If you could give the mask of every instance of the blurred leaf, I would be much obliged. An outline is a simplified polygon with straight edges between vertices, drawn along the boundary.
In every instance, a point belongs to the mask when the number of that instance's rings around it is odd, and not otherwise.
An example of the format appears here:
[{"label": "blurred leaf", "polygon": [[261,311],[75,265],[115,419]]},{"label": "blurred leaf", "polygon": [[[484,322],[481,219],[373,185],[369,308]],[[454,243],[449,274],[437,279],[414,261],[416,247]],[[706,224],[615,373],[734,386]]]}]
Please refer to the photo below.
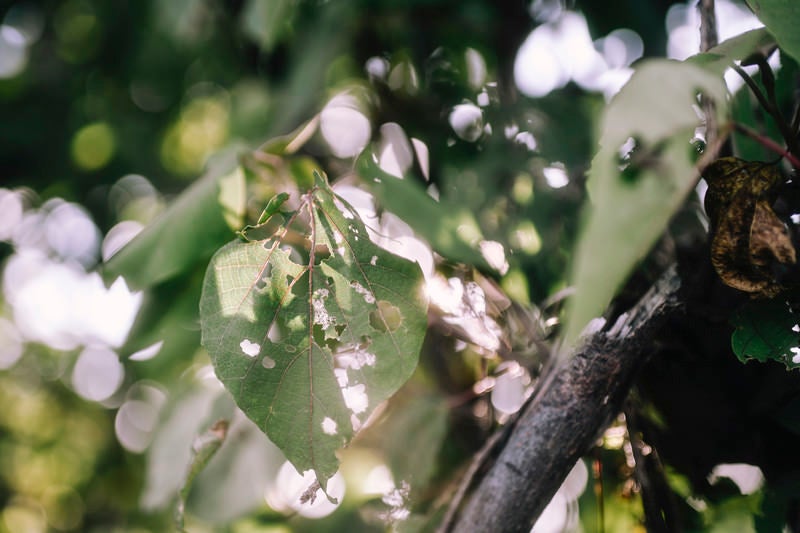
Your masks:
[{"label": "blurred leaf", "polygon": [[192,454],[192,443],[196,436],[206,428],[217,418],[232,415],[233,409],[228,395],[223,393],[218,387],[212,388],[204,384],[196,383],[188,386],[174,387],[169,405],[165,408],[152,443],[148,451],[145,487],[142,492],[141,505],[146,510],[163,509],[174,501],[183,483]]},{"label": "blurred leaf", "polygon": [[793,330],[798,324],[798,317],[792,313],[787,303],[779,298],[774,299],[751,301],[733,315],[732,322],[735,327],[731,340],[733,350],[737,357],[743,362],[753,359],[763,362],[771,359],[785,364],[788,369],[799,368],[800,364],[792,361],[794,355],[790,349],[800,346],[800,332]]},{"label": "blurred leaf", "polygon": [[245,34],[258,44],[263,51],[268,52],[278,43],[289,30],[296,2],[289,0],[249,0],[244,9],[241,16],[242,29]]},{"label": "blurred leaf", "polygon": [[223,244],[229,240],[234,230],[241,228],[245,207],[245,178],[240,168],[235,165],[233,156],[218,162],[201,178],[181,194],[166,211],[103,265],[103,275],[108,280],[122,275],[130,287],[136,290],[146,288],[180,274],[201,260],[209,257]]},{"label": "blurred leaf", "polygon": [[188,510],[193,515],[217,524],[227,523],[264,506],[264,489],[274,484],[278,471],[285,460],[283,455],[252,422],[237,410],[233,418],[228,438],[214,458],[195,480],[194,487],[187,503]]},{"label": "blurred leaf", "polygon": [[198,306],[202,285],[203,272],[196,268],[191,274],[160,283],[145,293],[143,302],[127,340],[118,353],[123,357],[128,357],[156,343],[163,342],[156,356],[140,369],[141,374],[163,381],[167,380],[169,376],[181,373],[199,346]]},{"label": "blurred leaf", "polygon": [[[601,313],[636,264],[649,250],[696,182],[699,174],[694,166],[691,139],[699,120],[695,111],[698,90],[716,101],[718,113],[724,108],[726,92],[722,79],[690,63],[655,60],[642,63],[629,82],[611,102],[605,114],[600,149],[593,160],[589,185],[592,201],[584,214],[584,226],[576,247],[572,276],[576,294],[568,309],[565,337],[567,344],[574,342],[589,320]],[[624,156],[620,151],[631,138],[637,145],[624,171],[619,170]]]},{"label": "blurred leaf", "polygon": [[[313,468],[322,489],[339,466],[335,451],[346,445],[374,407],[394,393],[414,372],[427,322],[422,273],[417,265],[383,250],[369,241],[367,231],[354,209],[339,199],[322,179],[304,196],[298,211],[272,239],[250,243],[232,242],[215,254],[207,272],[200,306],[202,342],[211,355],[218,376],[233,395],[238,405],[280,448],[300,473]],[[310,220],[310,247],[307,265],[296,262],[297,251],[284,245],[293,221],[302,216]]]},{"label": "blurred leaf", "polygon": [[752,8],[756,15],[775,37],[781,49],[790,55],[796,60],[800,62],[800,32],[797,31],[800,26],[800,4],[795,0],[747,0],[748,5]]},{"label": "blurred leaf", "polygon": [[414,396],[401,405],[393,405],[388,419],[379,427],[384,440],[383,447],[386,451],[389,465],[397,485],[405,480],[414,488],[422,488],[429,482],[436,469],[438,456],[448,428],[449,407],[443,397],[428,394]]},{"label": "blurred leaf", "polygon": [[385,172],[377,165],[369,148],[358,159],[356,168],[384,208],[399,216],[416,232],[428,241],[433,248],[449,260],[465,262],[486,269],[490,268],[479,249],[479,244],[483,237],[473,212],[463,207],[436,201],[410,179],[401,179]]}]

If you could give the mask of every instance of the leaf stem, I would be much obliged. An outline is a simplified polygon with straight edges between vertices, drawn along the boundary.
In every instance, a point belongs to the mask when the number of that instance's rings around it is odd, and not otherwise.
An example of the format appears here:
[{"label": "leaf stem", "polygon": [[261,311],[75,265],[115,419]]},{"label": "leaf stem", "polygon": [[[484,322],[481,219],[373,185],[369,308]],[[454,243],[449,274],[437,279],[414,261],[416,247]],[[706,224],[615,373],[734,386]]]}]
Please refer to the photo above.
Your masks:
[{"label": "leaf stem", "polygon": [[[733,64],[732,67],[742,78],[756,97],[761,107],[769,113],[775,122],[785,140],[787,146],[786,150],[780,149],[775,151],[788,159],[794,168],[798,168],[798,159],[800,159],[800,150],[798,150],[795,131],[786,122],[779,111],[774,91],[774,79],[770,68],[764,57],[756,61],[767,91],[766,97],[753,79],[739,65]],[[763,145],[774,150],[772,146]]]},{"label": "leaf stem", "polygon": [[738,123],[733,123],[734,129],[739,132],[749,137],[759,143],[766,148],[787,159],[794,168],[800,168],[800,159],[790,151],[781,146],[773,140],[742,124]]}]

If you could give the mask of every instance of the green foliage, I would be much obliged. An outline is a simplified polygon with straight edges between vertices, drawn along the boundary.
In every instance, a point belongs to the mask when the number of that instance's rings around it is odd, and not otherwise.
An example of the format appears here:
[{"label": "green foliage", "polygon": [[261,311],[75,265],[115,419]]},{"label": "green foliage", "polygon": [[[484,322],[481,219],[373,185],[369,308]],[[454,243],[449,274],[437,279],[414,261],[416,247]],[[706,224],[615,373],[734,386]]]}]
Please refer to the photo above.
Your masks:
[{"label": "green foliage", "polygon": [[774,36],[782,50],[792,56],[796,61],[800,61],[800,34],[796,31],[800,23],[800,10],[797,3],[793,0],[747,0],[748,4],[759,18]]},{"label": "green foliage", "polygon": [[734,353],[743,362],[754,360],[761,362],[773,360],[783,363],[789,369],[800,367],[800,362],[793,361],[797,354],[793,351],[800,343],[800,331],[797,331],[798,321],[797,315],[791,312],[790,306],[780,296],[775,299],[749,302],[733,315],[732,322],[736,329],[732,335],[731,342]]},{"label": "green foliage", "polygon": [[[298,209],[271,239],[254,242],[231,242],[214,255],[207,272],[200,309],[203,343],[212,357],[218,377],[230,391],[240,408],[268,435],[300,472],[313,469],[323,490],[338,467],[335,451],[347,444],[375,407],[398,389],[414,371],[426,325],[426,306],[419,266],[373,245],[356,211],[334,193],[320,177],[316,186],[303,195]],[[306,263],[296,258],[307,251],[287,247],[287,237],[295,220],[307,216],[309,244]]]},{"label": "green foliage", "polygon": [[[538,2],[444,1],[295,2],[287,0],[151,0],[115,5],[99,0],[66,0],[60,3],[22,2],[0,13],[9,29],[0,40],[4,60],[11,43],[30,60],[21,75],[0,78],[0,155],[9,188],[20,186],[27,207],[59,196],[86,205],[103,233],[118,222],[141,222],[146,228],[100,268],[108,283],[122,275],[130,287],[144,291],[142,308],[124,345],[112,347],[125,369],[124,383],[104,404],[82,401],[69,391],[79,348],[67,353],[29,340],[16,325],[12,298],[0,305],[0,365],[15,343],[25,345],[25,358],[0,376],[4,413],[0,418],[0,530],[168,530],[176,501],[185,507],[186,530],[266,531],[434,530],[473,455],[508,418],[490,402],[501,365],[518,364],[528,394],[558,334],[564,290],[571,282],[566,337],[573,340],[588,319],[598,315],[658,239],[696,181],[696,151],[691,145],[699,93],[712,97],[723,130],[734,120],[780,143],[777,128],[746,89],[728,98],[720,79],[730,63],[780,44],[782,65],[774,83],[781,113],[790,115],[795,106],[798,13],[791,0],[750,1],[768,28],[744,33],[682,63],[646,58],[611,104],[564,69],[572,81],[540,98],[526,98],[512,85],[520,43],[549,16]],[[697,435],[676,431],[669,407],[684,415],[706,413],[723,429],[754,419],[799,434],[797,389],[762,388],[752,397],[779,396],[780,406],[748,397],[747,416],[729,414],[731,398],[686,400],[692,384],[706,392],[731,383],[753,388],[752,373],[775,370],[776,365],[738,365],[728,350],[728,329],[723,337],[677,331],[668,360],[692,379],[662,379],[668,392],[652,401],[648,384],[637,383],[643,399],[643,440],[682,483],[671,487],[685,527],[748,528],[763,496],[757,527],[780,529],[797,491],[793,473],[744,498],[708,499],[707,472],[696,466]],[[734,315],[733,352],[742,360],[779,361],[791,369],[798,340],[789,306],[779,301],[749,302]],[[580,499],[582,528],[591,532],[601,508],[607,530],[632,530],[641,524],[643,509],[632,487],[623,423],[614,428],[617,444],[600,452],[606,493],[602,502],[588,489]],[[366,220],[312,173],[325,168],[337,186],[359,188],[382,222],[395,215],[436,251],[423,280],[419,267],[369,242]],[[289,503],[272,499],[286,457],[300,471],[312,469],[324,488],[337,468],[348,484],[344,502],[330,518],[313,521]],[[639,32],[647,57],[664,50],[666,3],[632,11],[625,3],[584,4],[592,39],[623,26]],[[356,93],[367,147],[356,161],[336,155],[321,125],[332,96]],[[382,171],[371,150],[387,122],[413,138],[417,161],[403,180]],[[768,426],[754,451],[738,433],[702,465],[731,460],[760,461],[766,473],[782,470],[758,455],[781,439]],[[750,138],[736,137],[736,156],[767,161],[775,156]],[[464,104],[477,116],[465,139],[447,117]],[[501,246],[511,269],[503,276],[484,256],[483,241]],[[145,176],[153,194],[132,199],[120,176]],[[594,50],[605,57],[625,40],[623,32],[594,42]],[[74,236],[69,228],[46,236],[46,256]],[[366,480],[388,465],[394,486],[369,487]],[[730,379],[710,353],[727,357],[742,374]],[[112,433],[127,420],[137,438],[134,446]],[[206,433],[219,418],[231,421],[226,439]],[[477,330],[499,340],[495,352],[474,342]],[[19,5],[40,14],[41,28],[14,13]],[[17,255],[18,235],[1,244],[2,255]],[[160,348],[152,360],[128,356],[146,347]],[[694,383],[702,365],[711,367],[712,382]],[[43,223],[26,211],[22,234]],[[49,295],[41,304],[42,324],[56,303]],[[592,197],[581,221],[576,213],[590,189]],[[687,235],[670,227],[670,237],[684,247]],[[36,44],[15,46],[37,31],[44,32]],[[569,26],[566,19],[548,27],[554,35]],[[601,145],[583,185],[599,132]],[[423,282],[435,304],[426,312]],[[43,524],[25,529],[19,515]],[[693,500],[710,508],[695,513]],[[210,171],[190,181],[204,164]],[[554,186],[550,170],[564,177]]]},{"label": "green foliage", "polygon": [[[568,343],[573,342],[589,320],[600,314],[634,267],[646,254],[699,178],[695,163],[696,158],[688,144],[699,122],[691,106],[696,105],[698,92],[713,100],[717,125],[727,113],[727,101],[721,77],[733,61],[741,61],[756,52],[769,49],[775,40],[765,29],[756,29],[729,39],[705,53],[695,55],[682,64],[668,62],[643,64],[606,109],[600,143],[601,147],[592,162],[589,185],[592,203],[584,215],[584,229],[576,248],[572,277],[578,293],[570,308],[565,336]],[[634,149],[625,155],[619,151],[630,138]],[[657,93],[661,96],[656,104],[647,95]],[[681,80],[673,85],[669,80]],[[608,242],[609,235],[617,235]]]}]

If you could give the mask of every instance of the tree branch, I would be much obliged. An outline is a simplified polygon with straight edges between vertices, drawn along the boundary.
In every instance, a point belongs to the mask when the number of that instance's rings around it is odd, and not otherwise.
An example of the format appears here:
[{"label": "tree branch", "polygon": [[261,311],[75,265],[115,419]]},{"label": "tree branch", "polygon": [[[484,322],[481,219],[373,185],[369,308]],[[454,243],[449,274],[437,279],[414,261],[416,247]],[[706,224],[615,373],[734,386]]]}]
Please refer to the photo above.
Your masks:
[{"label": "tree branch", "polygon": [[453,531],[528,532],[578,459],[587,453],[598,437],[620,410],[635,376],[651,351],[651,340],[666,318],[680,311],[679,297],[680,280],[673,265],[630,312],[622,316],[612,328],[591,335],[564,366],[556,369],[523,412],[499,456],[466,505]]}]

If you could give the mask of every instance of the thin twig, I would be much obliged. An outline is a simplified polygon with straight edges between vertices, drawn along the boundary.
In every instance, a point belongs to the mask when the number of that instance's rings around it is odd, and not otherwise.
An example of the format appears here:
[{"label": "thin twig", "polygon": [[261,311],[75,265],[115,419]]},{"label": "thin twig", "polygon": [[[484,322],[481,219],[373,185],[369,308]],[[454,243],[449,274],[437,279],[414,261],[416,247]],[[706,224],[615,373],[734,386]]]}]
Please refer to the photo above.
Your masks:
[{"label": "thin twig", "polygon": [[[718,40],[717,27],[715,13],[715,0],[701,0],[698,7],[701,21],[700,34],[701,32],[701,51],[706,52],[718,44]],[[713,143],[718,135],[718,126],[716,118],[716,105],[713,100],[703,95],[702,100],[702,107],[705,118],[706,133],[705,135],[706,143]]]},{"label": "thin twig", "polygon": [[701,24],[700,30],[701,34],[701,51],[705,52],[712,48],[718,44],[718,38],[715,11],[715,0],[702,0],[698,6],[700,14]]},{"label": "thin twig", "polygon": [[731,67],[737,72],[750,89],[758,101],[760,106],[770,113],[772,116],[771,108],[772,106],[756,83],[743,68],[734,63]]},{"label": "thin twig", "polygon": [[[731,66],[743,79],[757,99],[761,107],[770,114],[781,133],[787,145],[787,150],[781,149],[778,153],[792,155],[785,155],[795,168],[797,168],[797,162],[800,157],[800,151],[796,146],[794,130],[788,125],[779,112],[773,90],[770,97],[765,96],[756,83],[740,66],[735,64]],[[759,69],[762,70],[763,68],[759,62]],[[769,68],[768,64],[764,61],[766,68]]]},{"label": "thin twig", "polygon": [[467,492],[473,484],[474,479],[481,467],[485,464],[495,448],[502,439],[507,435],[510,428],[513,424],[509,424],[493,433],[474,456],[470,465],[460,481],[459,486],[448,506],[446,513],[436,531],[436,533],[449,533],[452,527],[459,507]]}]

